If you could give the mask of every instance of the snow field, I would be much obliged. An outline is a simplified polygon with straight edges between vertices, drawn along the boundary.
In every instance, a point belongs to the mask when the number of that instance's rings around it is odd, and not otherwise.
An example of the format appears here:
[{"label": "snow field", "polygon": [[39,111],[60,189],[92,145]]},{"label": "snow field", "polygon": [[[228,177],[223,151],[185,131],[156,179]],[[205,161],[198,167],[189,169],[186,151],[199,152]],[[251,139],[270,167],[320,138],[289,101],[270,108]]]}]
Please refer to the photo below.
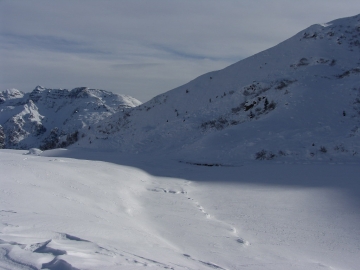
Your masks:
[{"label": "snow field", "polygon": [[[137,269],[145,266],[159,269],[356,269],[360,262],[358,254],[360,249],[359,196],[360,190],[358,181],[359,169],[357,165],[303,164],[250,163],[239,167],[206,167],[179,163],[174,160],[142,156],[126,156],[115,153],[63,150],[55,150],[26,155],[27,151],[0,150],[1,189],[0,206],[0,267],[7,269],[77,269]],[[77,159],[86,157],[94,161]]]}]

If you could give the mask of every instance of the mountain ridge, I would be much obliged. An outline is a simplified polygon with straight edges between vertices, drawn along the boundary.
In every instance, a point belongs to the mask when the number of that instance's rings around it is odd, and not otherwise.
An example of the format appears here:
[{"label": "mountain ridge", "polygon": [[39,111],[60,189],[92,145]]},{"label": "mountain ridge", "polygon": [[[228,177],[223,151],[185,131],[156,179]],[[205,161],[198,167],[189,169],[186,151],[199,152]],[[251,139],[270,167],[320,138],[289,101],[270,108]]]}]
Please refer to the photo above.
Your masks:
[{"label": "mountain ridge", "polygon": [[0,93],[0,107],[1,111],[0,122],[0,148],[7,148],[24,149],[34,147],[40,148],[44,150],[59,147],[65,147],[77,141],[79,130],[85,127],[88,128],[108,116],[120,110],[124,110],[142,104],[137,100],[128,96],[115,94],[104,90],[92,89],[85,87],[79,87],[71,90],[63,89],[51,89],[38,86],[29,93],[24,93],[16,89],[8,89]]}]

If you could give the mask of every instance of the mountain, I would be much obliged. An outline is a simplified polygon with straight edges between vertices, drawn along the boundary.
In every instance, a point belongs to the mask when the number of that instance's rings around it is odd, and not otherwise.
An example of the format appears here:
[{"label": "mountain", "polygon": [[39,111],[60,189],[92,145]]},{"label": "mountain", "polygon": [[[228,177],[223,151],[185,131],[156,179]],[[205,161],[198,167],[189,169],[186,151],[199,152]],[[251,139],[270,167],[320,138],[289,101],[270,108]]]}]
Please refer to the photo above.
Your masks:
[{"label": "mountain", "polygon": [[10,89],[0,92],[0,148],[5,148],[26,149],[34,147],[40,148],[44,150],[60,147],[65,147],[76,142],[79,138],[79,130],[84,128],[91,129],[92,126],[115,113],[141,104],[139,101],[131,97],[112,93],[104,90],[91,89],[84,87],[76,88],[71,90],[63,89],[47,89],[38,85],[31,93],[24,93],[16,89]]},{"label": "mountain", "polygon": [[[64,146],[109,149],[129,153],[154,153],[167,155],[184,162],[208,165],[234,165],[250,159],[305,160],[352,160],[359,158],[360,146],[360,15],[340,19],[324,24],[313,25],[278,45],[236,63],[222,70],[207,73],[179,87],[158,96],[139,106],[139,102],[132,101],[126,110],[109,109],[120,105],[109,105],[110,93],[79,88],[71,91],[50,90],[57,97],[63,93],[71,109],[64,109],[67,116],[60,120],[54,117],[57,109],[61,107],[60,103],[47,100],[52,94],[46,94],[48,90],[37,88],[27,97],[15,98],[24,94],[13,91],[3,94],[2,99],[14,103],[16,99],[29,101],[16,101],[22,109],[6,109],[1,118],[13,112],[10,119],[3,126],[6,148],[24,148],[37,144],[30,143],[31,139],[41,136],[40,148],[45,149]],[[44,114],[43,110],[35,109],[52,107],[51,114]],[[33,120],[23,121],[23,115],[31,115]],[[103,102],[103,94],[108,96],[107,103]],[[43,115],[51,127],[44,125]],[[61,140],[55,143],[53,138],[57,138],[60,134]],[[93,99],[91,106],[85,97]],[[73,139],[75,131],[78,140]],[[2,104],[9,108],[14,105]]]},{"label": "mountain", "polygon": [[234,163],[245,159],[296,159],[315,160],[352,159],[359,156],[360,112],[360,15],[352,17],[340,19],[324,24],[313,25],[278,45],[234,64],[222,70],[205,74],[182,86],[157,96],[148,102],[125,112],[118,112],[103,121],[78,143],[83,147],[118,149],[125,152],[153,152],[173,154],[182,161],[214,164],[223,162]]}]

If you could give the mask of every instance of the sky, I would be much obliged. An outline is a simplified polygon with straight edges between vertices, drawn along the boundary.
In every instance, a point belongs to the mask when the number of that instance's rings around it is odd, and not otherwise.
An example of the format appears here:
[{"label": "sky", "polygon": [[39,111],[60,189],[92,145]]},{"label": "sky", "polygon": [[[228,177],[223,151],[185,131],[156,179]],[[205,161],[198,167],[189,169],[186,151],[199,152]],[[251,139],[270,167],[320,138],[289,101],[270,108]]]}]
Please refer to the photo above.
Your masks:
[{"label": "sky", "polygon": [[39,85],[49,88],[63,88],[70,89],[82,86],[107,90],[117,93],[129,95],[145,102],[157,95],[177,87],[207,72],[218,70],[275,45],[313,24],[329,22],[334,19],[356,15],[360,12],[360,0],[256,0],[228,0],[224,1],[206,0],[134,0],[130,1],[120,0],[56,0],[52,1],[44,0],[0,0],[0,91],[10,88],[15,88],[27,93]]}]

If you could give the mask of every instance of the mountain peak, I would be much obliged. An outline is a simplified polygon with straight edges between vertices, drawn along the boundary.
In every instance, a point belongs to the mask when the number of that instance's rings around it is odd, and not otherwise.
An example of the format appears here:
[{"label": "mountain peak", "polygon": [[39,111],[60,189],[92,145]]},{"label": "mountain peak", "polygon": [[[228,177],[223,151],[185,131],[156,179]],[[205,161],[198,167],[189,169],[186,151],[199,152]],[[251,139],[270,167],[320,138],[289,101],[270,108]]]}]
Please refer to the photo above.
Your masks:
[{"label": "mountain peak", "polygon": [[6,100],[18,98],[20,98],[24,96],[24,95],[25,94],[17,89],[13,88],[11,89],[7,89],[4,91],[0,92],[0,103],[4,102]]},{"label": "mountain peak", "polygon": [[46,88],[42,86],[39,85],[35,87],[34,90],[38,90],[39,91],[47,89]]},{"label": "mountain peak", "polygon": [[70,91],[66,89],[49,89],[38,85],[32,92],[25,94],[15,89],[3,91],[0,95],[0,109],[1,111],[0,120],[2,138],[1,148],[28,148],[35,147],[45,149],[60,147],[65,147],[78,141],[79,131],[84,128],[90,129],[92,126],[122,109],[132,107],[141,103],[133,98],[111,93],[109,91],[90,89],[86,87],[78,87]]}]

